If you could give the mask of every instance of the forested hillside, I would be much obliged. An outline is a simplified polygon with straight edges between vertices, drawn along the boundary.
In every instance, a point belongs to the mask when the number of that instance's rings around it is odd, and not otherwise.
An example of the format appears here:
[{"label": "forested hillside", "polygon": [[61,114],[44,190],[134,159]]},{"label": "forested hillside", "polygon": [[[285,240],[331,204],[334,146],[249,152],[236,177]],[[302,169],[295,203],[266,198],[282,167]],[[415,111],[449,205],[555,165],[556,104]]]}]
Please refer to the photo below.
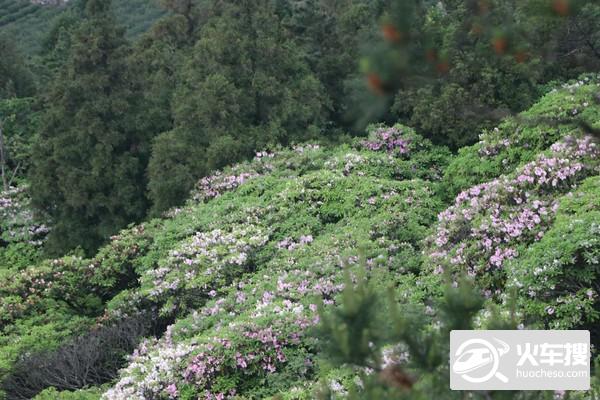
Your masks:
[{"label": "forested hillside", "polygon": [[[59,8],[12,0],[0,1],[0,399],[143,400],[190,399],[594,399],[600,396],[600,106],[600,3],[583,0],[454,0],[183,0],[145,1],[73,0]],[[584,329],[591,333],[592,387],[587,391],[450,391],[449,386],[449,332],[458,329]]]},{"label": "forested hillside", "polygon": [[[77,7],[76,1],[61,5],[46,5],[36,4],[28,0],[1,0],[0,5],[0,34],[8,35],[18,42],[22,52],[32,56],[42,48],[47,36],[60,15],[72,7]],[[130,0],[126,1],[116,0],[114,4],[114,10],[118,21],[126,28],[128,37],[136,37],[148,30],[155,21],[165,15],[165,10],[159,7],[158,0]]]}]

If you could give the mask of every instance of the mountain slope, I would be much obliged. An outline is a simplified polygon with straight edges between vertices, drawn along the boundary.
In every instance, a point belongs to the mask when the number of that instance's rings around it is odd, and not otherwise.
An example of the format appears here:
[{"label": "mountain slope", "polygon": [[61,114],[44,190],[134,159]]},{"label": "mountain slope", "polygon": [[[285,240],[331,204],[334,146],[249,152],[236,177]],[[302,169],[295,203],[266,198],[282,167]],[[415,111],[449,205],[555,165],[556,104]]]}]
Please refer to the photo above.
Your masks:
[{"label": "mountain slope", "polygon": [[[399,304],[419,304],[440,295],[441,270],[474,274],[491,304],[505,306],[507,292],[514,286],[519,292],[519,319],[526,327],[597,327],[599,278],[597,227],[599,148],[578,126],[576,120],[557,123],[540,118],[561,113],[582,114],[591,124],[600,124],[600,106],[593,101],[599,81],[594,77],[548,94],[528,112],[483,135],[481,142],[452,157],[446,149],[434,146],[407,127],[374,127],[368,139],[332,148],[307,145],[259,153],[253,161],[233,166],[200,181],[187,205],[163,217],[122,231],[92,259],[84,259],[75,254],[33,266],[0,272],[0,377],[8,398],[28,398],[50,385],[62,390],[95,385],[83,394],[89,398],[120,399],[264,398],[313,399],[320,379],[339,395],[361,385],[351,368],[330,369],[319,357],[321,345],[312,332],[319,319],[318,309],[336,306],[346,270],[353,276],[364,268],[382,291],[391,285]],[[548,266],[544,282],[537,280],[536,262]],[[71,395],[50,390],[39,398],[67,398]],[[84,377],[72,365],[89,367],[95,374]],[[560,245],[564,259],[547,250]],[[480,327],[489,323],[489,313],[479,317]],[[119,360],[124,353],[131,356],[117,365],[106,358]],[[91,358],[88,354],[107,354],[111,357]]]}]

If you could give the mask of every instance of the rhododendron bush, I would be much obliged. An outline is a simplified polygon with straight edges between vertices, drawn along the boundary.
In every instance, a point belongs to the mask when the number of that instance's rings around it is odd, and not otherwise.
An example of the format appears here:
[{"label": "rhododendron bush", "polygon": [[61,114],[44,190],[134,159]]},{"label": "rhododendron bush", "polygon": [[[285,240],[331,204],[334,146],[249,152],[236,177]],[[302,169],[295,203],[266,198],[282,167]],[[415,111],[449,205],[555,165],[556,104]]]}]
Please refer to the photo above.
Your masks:
[{"label": "rhododendron bush", "polygon": [[[232,398],[237,395],[260,397],[274,394],[281,384],[315,379],[318,346],[306,331],[318,323],[318,305],[333,306],[337,295],[343,288],[343,271],[345,267],[357,267],[359,258],[363,257],[371,268],[378,271],[390,271],[397,267],[401,253],[419,257],[418,248],[412,246],[422,239],[440,204],[431,201],[432,188],[420,181],[398,182],[355,175],[347,184],[347,178],[340,170],[332,172],[314,172],[301,177],[295,182],[258,178],[247,185],[261,187],[263,197],[278,200],[265,208],[251,207],[253,197],[247,197],[243,208],[226,207],[227,212],[238,215],[219,220],[221,228],[197,232],[185,240],[142,276],[143,301],[152,300],[168,314],[190,308],[191,315],[170,327],[167,334],[157,341],[143,343],[130,362],[116,386],[105,394],[105,399],[146,398],[196,398],[199,393],[206,398]],[[113,316],[134,312],[142,303],[140,295],[114,302]],[[392,211],[396,221],[406,223],[416,229],[405,233],[404,247],[393,239],[397,226],[389,224]],[[333,210],[329,198],[337,192],[354,194],[350,204],[334,202],[339,209]],[[185,210],[173,218],[193,218]],[[371,223],[382,227],[376,232],[371,229]],[[266,381],[273,385],[262,388],[260,382]],[[245,191],[251,196],[254,190],[247,186]],[[421,207],[424,201],[430,207]]]},{"label": "rhododendron bush", "polygon": [[22,242],[26,242],[32,245],[39,246],[43,241],[48,229],[44,224],[35,220],[30,207],[30,201],[26,191],[26,187],[12,187],[4,192],[0,192],[0,240],[6,243]]},{"label": "rhododendron bush", "polygon": [[600,331],[600,179],[596,176],[583,181],[581,187],[560,199],[560,206],[557,211],[555,223],[548,230],[542,239],[523,251],[520,259],[507,262],[508,284],[518,290],[518,301],[529,325],[552,329],[571,329],[579,326],[589,329],[597,342]]},{"label": "rhododendron bush", "polygon": [[552,145],[550,151],[520,168],[513,174],[471,188],[462,192],[456,197],[455,204],[440,214],[435,234],[430,240],[432,249],[430,256],[434,273],[441,273],[447,268],[463,269],[469,275],[478,277],[488,296],[503,294],[504,265],[508,260],[516,258],[525,247],[541,239],[554,220],[560,196],[574,189],[585,177],[600,172],[600,148],[589,135],[579,138],[568,137]]},{"label": "rhododendron bush", "polygon": [[11,187],[6,191],[0,192],[0,271],[11,269],[20,269],[39,260],[41,256],[41,247],[44,242],[49,229],[45,224],[36,220],[33,215],[30,205],[30,200],[27,193],[27,187],[23,185],[19,187]]}]

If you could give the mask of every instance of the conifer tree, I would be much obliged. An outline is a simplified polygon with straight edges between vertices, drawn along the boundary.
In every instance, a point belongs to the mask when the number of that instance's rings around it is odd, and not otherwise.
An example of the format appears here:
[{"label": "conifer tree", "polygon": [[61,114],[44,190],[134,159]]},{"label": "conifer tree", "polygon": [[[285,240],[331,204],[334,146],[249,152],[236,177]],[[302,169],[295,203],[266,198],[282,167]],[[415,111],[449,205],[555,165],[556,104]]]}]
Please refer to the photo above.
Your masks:
[{"label": "conifer tree", "polygon": [[[210,8],[211,16],[197,33],[199,38],[181,70],[180,83],[172,102],[175,128],[156,139],[149,167],[150,184],[149,189],[156,213],[183,201],[197,178],[230,163],[253,155],[253,151],[272,144],[286,144],[319,136],[328,101],[321,84],[308,67],[303,49],[292,37],[291,33],[283,24],[272,2],[267,0],[213,2]],[[190,149],[182,153],[172,149]],[[179,180],[170,179],[175,173]]]},{"label": "conifer tree", "polygon": [[[432,306],[400,304],[394,293],[394,288],[389,288],[387,297],[380,286],[359,273],[352,277],[348,272],[340,305],[327,312],[321,310],[321,322],[316,335],[323,340],[325,352],[323,356],[334,367],[348,367],[355,371],[360,384],[347,395],[349,399],[413,400],[422,399],[490,399],[551,400],[556,398],[553,391],[451,391],[449,381],[449,338],[451,330],[465,330],[476,329],[474,319],[484,307],[484,301],[473,281],[463,278],[453,284],[447,283],[442,297],[429,300]],[[495,309],[491,309],[492,317],[483,329],[517,329],[517,324],[513,310],[507,318]],[[586,394],[596,397],[600,390],[600,369],[596,367],[591,390]],[[325,381],[317,395],[321,400],[337,398]],[[567,393],[566,399],[583,397],[570,397]]]},{"label": "conifer tree", "polygon": [[144,182],[145,136],[136,129],[136,93],[131,85],[126,66],[127,44],[124,38],[124,30],[118,27],[111,12],[110,0],[87,0],[84,14],[85,19],[73,34],[69,57],[50,89],[46,102],[47,109],[40,138],[35,150],[32,176],[32,199],[37,210],[47,215],[54,225],[48,244],[51,252],[61,252],[79,246],[89,253],[117,230],[142,217],[145,213]]}]

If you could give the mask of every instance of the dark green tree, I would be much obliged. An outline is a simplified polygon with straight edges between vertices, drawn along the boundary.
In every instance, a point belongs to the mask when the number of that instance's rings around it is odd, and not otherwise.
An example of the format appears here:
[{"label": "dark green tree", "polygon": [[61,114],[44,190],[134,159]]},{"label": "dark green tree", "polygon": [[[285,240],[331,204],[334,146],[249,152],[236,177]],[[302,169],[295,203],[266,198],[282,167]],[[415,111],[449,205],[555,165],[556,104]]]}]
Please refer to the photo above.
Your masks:
[{"label": "dark green tree", "polygon": [[139,101],[143,115],[138,121],[138,127],[150,136],[154,136],[162,132],[171,130],[173,126],[173,117],[171,109],[171,105],[174,89],[177,85],[178,73],[181,67],[183,57],[190,49],[191,41],[187,32],[187,22],[182,16],[172,15],[159,21],[145,34],[136,42],[128,59],[132,82],[139,90]]},{"label": "dark green tree", "polygon": [[17,184],[26,174],[31,164],[32,158],[31,154],[33,145],[37,139],[37,132],[39,124],[40,111],[37,107],[33,98],[11,98],[9,99],[0,100],[0,129],[4,146],[5,168],[5,178],[9,186]]},{"label": "dark green tree", "polygon": [[533,47],[537,49],[548,60],[544,64],[544,80],[575,78],[583,72],[592,72],[600,69],[600,15],[600,2],[587,0],[554,0],[550,2],[546,0],[530,0],[522,6],[527,17],[525,21],[531,33],[530,38]]},{"label": "dark green tree", "polygon": [[49,250],[55,254],[80,246],[89,253],[117,230],[145,215],[146,204],[144,194],[145,181],[144,174],[148,137],[137,129],[136,91],[129,76],[126,60],[128,49],[123,30],[116,25],[108,0],[87,0],[85,18],[73,34],[69,56],[51,88],[46,100],[46,112],[40,138],[34,150],[34,165],[31,175],[33,204],[38,211],[48,216],[54,227],[48,242]]},{"label": "dark green tree", "polygon": [[[180,84],[175,93],[172,103],[175,129],[162,135],[155,141],[149,169],[150,184],[149,190],[155,213],[182,202],[195,180],[212,170],[252,155],[255,149],[278,143],[284,144],[319,137],[329,101],[319,81],[311,71],[305,59],[306,55],[302,47],[295,42],[271,0],[254,1],[232,1],[214,2],[210,8],[211,17],[199,28],[198,39],[180,74]],[[173,151],[174,148],[189,148],[182,154]],[[179,180],[174,182],[171,175],[176,169]]]},{"label": "dark green tree", "polygon": [[365,48],[378,39],[378,29],[377,22],[389,4],[389,0],[366,1],[362,0],[281,0],[279,4],[280,13],[284,16],[284,23],[289,26],[294,35],[306,51],[306,58],[313,72],[324,86],[331,101],[328,117],[328,129],[338,129],[364,131],[364,126],[355,126],[356,116],[365,112],[358,100],[362,91],[366,90],[359,68],[360,57]]}]

